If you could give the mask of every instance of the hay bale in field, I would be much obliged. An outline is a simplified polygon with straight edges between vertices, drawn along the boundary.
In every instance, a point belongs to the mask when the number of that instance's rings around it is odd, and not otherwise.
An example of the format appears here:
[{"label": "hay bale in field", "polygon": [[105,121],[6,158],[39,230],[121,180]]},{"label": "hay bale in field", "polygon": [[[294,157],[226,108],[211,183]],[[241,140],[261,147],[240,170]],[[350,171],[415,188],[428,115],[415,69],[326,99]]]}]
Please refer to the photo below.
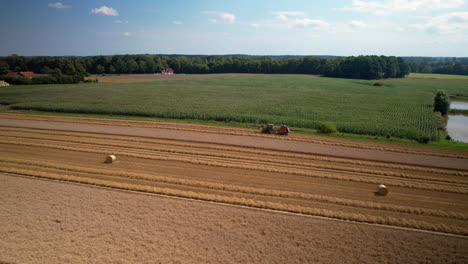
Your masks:
[{"label": "hay bale in field", "polygon": [[105,161],[105,163],[114,163],[116,160],[116,156],[114,155],[111,155],[107,156],[107,157]]},{"label": "hay bale in field", "polygon": [[388,194],[388,190],[386,186],[383,184],[379,184],[377,188],[377,194],[382,196],[386,196]]},{"label": "hay bale in field", "polygon": [[4,81],[0,81],[0,87],[9,87],[10,85],[10,84]]}]

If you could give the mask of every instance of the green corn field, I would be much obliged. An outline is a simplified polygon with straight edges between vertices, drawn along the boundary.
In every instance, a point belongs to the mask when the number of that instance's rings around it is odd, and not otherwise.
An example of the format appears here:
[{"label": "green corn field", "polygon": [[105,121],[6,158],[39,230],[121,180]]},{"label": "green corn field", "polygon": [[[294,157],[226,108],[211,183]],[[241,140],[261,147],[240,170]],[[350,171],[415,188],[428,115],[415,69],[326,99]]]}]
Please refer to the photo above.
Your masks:
[{"label": "green corn field", "polygon": [[127,115],[167,118],[209,120],[229,122],[286,124],[293,127],[318,129],[321,122],[328,121],[334,122],[340,132],[415,139],[421,136],[428,136],[432,138],[436,136],[438,119],[433,110],[433,100],[435,92],[440,89],[444,89],[450,94],[468,95],[468,81],[458,80],[451,82],[436,82],[429,80],[414,81],[410,79],[390,80],[382,81],[383,86],[374,86],[372,81],[313,77],[308,76],[260,75],[232,75],[215,78],[160,81],[137,83],[96,83],[56,85],[14,86],[0,89],[0,104],[10,104],[13,109],[23,109],[58,112]]}]

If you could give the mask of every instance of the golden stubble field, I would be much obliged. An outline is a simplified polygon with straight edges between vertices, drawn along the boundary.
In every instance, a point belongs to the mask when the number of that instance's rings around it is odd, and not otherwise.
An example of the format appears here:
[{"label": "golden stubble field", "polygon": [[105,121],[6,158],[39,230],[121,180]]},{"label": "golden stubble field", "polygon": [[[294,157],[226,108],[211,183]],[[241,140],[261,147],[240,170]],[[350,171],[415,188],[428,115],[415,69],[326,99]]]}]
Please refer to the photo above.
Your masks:
[{"label": "golden stubble field", "polygon": [[[393,260],[416,260],[424,254],[426,260],[438,262],[467,261],[466,237],[468,233],[468,170],[461,168],[450,168],[346,157],[245,146],[194,141],[190,133],[203,129],[209,138],[221,134],[228,135],[233,130],[195,125],[159,124],[188,134],[186,140],[180,140],[113,134],[116,125],[149,127],[150,122],[77,119],[76,127],[99,123],[109,126],[107,134],[0,126],[0,171],[11,176],[0,176],[7,186],[35,194],[34,181],[44,190],[37,197],[45,196],[43,201],[37,201],[32,197],[25,198],[33,203],[50,200],[60,208],[70,200],[74,200],[77,187],[71,182],[91,187],[100,187],[118,191],[105,195],[116,196],[129,192],[139,192],[131,197],[136,197],[146,194],[168,196],[215,203],[209,206],[186,200],[172,201],[148,195],[141,199],[191,207],[208,206],[217,219],[196,218],[184,220],[192,223],[188,229],[196,234],[200,234],[200,221],[206,221],[207,229],[220,224],[222,232],[229,232],[223,228],[234,228],[238,233],[237,238],[256,244],[238,259],[235,252],[226,253],[224,261],[229,262],[239,260],[261,262],[258,258],[273,248],[294,243],[303,249],[289,251],[290,257],[300,262],[315,260],[306,250],[326,250],[342,231],[344,241],[378,240],[380,231],[384,240],[402,237],[401,243],[408,245],[420,244],[415,250]],[[369,143],[353,143],[349,141],[328,139],[322,146],[351,147],[357,151],[384,151],[401,155],[411,154],[420,157],[421,163],[430,158],[466,159],[464,153],[447,151],[446,153],[403,147],[376,145]],[[142,215],[157,214],[154,210],[163,210],[139,203],[140,198],[130,198],[105,210],[127,219],[120,224],[109,224],[124,233],[136,229],[152,231],[151,223],[142,221],[138,213],[131,215],[118,211],[133,206],[133,210],[142,207]],[[11,249],[6,256],[17,256],[14,245],[29,236],[43,245],[32,252],[51,250],[59,245],[47,246],[46,239],[39,238],[31,221],[37,217],[29,215],[23,223],[16,223],[6,232],[2,243]],[[364,244],[354,243],[337,250],[362,254],[349,261],[372,262],[383,256],[398,254],[396,241],[380,244],[378,249],[384,253],[362,255]],[[250,236],[239,227],[243,222],[231,222],[232,218],[221,216],[234,213],[247,214],[251,225],[258,215],[259,226],[253,228],[261,233]],[[10,192],[3,192],[2,205],[14,218],[34,211],[33,207],[23,211],[12,197]],[[171,234],[164,249],[159,249],[166,253],[176,249],[184,235],[173,232],[183,223],[176,221],[177,225],[168,226],[166,235]],[[332,224],[335,230],[333,234],[322,233],[311,240],[304,238],[311,230],[309,221],[319,221],[309,216],[330,218],[316,223],[328,230]],[[277,234],[274,226],[268,226],[264,232],[274,232],[275,246],[263,240],[261,230],[269,218],[273,221],[282,221]],[[214,253],[210,248],[221,242],[204,233],[203,238],[210,254],[192,253],[202,262],[207,262]],[[99,205],[94,203],[82,212],[73,212],[85,224],[96,220],[82,218],[100,210]],[[46,188],[65,190],[68,185],[72,190],[68,198],[54,199],[54,192],[48,193]],[[22,123],[34,118],[46,122],[72,121],[70,118],[23,117]],[[379,196],[374,193],[379,182],[386,184],[390,191],[388,196]],[[300,136],[282,139],[286,142],[314,141],[318,138]],[[85,190],[91,197],[102,195],[103,190],[93,188]],[[104,160],[109,153],[117,156],[117,163],[105,164]],[[330,255],[317,255],[317,261],[334,262]],[[184,209],[171,212],[172,216],[186,217]],[[146,243],[142,241],[133,242],[124,250],[131,253],[135,244]],[[63,181],[68,184],[52,185],[41,180]],[[443,242],[443,251],[428,250]],[[179,258],[184,263],[191,259],[191,253]],[[73,239],[73,233],[67,233],[58,239]],[[19,258],[0,258],[0,261],[23,261]],[[287,260],[288,252],[278,251],[278,255]],[[133,216],[139,224],[126,226]],[[15,187],[15,176],[18,182],[35,179]],[[189,248],[196,248],[192,242],[181,243]],[[97,239],[101,227],[93,227]],[[14,229],[20,229],[21,238],[15,236]],[[348,223],[333,224],[337,220],[352,221]],[[229,205],[248,207],[253,209],[238,209]],[[51,225],[45,219],[39,219],[42,224]],[[389,227],[368,226],[368,224],[384,225]],[[68,220],[58,219],[63,226]],[[107,239],[112,239],[112,234],[106,233]],[[268,214],[257,209],[271,210]],[[289,222],[294,230],[287,230]],[[113,245],[112,241],[106,241],[105,245]],[[18,193],[18,199],[26,195]],[[154,240],[147,238],[147,244]],[[2,222],[9,218],[4,215]],[[54,208],[48,208],[55,214]],[[117,240],[121,243],[121,234]],[[427,236],[423,242],[421,236]]]}]

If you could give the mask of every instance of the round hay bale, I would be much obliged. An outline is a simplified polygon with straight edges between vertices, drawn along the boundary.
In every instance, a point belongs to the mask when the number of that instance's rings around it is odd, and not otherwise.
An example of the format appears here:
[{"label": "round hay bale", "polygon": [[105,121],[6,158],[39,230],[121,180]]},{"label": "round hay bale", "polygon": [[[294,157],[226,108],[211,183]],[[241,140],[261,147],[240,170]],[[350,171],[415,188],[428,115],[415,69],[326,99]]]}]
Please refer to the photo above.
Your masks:
[{"label": "round hay bale", "polygon": [[116,156],[114,155],[111,155],[107,156],[107,157],[105,161],[105,163],[112,163],[116,161]]},{"label": "round hay bale", "polygon": [[386,186],[383,184],[379,184],[377,189],[377,193],[382,196],[386,196],[388,194],[388,190]]}]

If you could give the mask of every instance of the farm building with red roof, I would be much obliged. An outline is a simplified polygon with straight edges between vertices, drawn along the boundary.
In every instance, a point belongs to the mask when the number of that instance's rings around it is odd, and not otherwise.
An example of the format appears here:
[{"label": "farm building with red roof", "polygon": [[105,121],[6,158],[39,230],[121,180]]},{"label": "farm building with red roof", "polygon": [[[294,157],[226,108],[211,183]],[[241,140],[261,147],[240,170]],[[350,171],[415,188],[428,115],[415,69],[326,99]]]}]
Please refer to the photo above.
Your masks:
[{"label": "farm building with red roof", "polygon": [[171,68],[167,68],[165,69],[160,73],[164,75],[169,75],[174,74],[174,70]]},{"label": "farm building with red roof", "polygon": [[35,76],[34,72],[30,72],[31,71],[27,72],[9,72],[8,71],[7,76],[16,77],[21,77],[19,76],[31,78]]}]

